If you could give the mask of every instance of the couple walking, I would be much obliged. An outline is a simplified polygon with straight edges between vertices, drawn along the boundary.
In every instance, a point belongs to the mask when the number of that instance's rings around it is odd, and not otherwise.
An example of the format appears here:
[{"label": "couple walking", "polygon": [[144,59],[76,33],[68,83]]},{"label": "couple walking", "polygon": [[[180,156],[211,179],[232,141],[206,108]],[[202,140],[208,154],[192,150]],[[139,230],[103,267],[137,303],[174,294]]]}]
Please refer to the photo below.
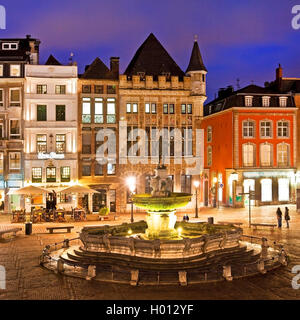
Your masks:
[{"label": "couple walking", "polygon": [[[278,228],[281,228],[282,226],[282,215],[283,215],[281,210],[278,206],[278,208],[276,212],[278,224]],[[289,210],[286,206],[285,209],[285,213],[284,218],[286,222],[286,227],[289,228],[289,222],[290,218],[289,214]]]}]

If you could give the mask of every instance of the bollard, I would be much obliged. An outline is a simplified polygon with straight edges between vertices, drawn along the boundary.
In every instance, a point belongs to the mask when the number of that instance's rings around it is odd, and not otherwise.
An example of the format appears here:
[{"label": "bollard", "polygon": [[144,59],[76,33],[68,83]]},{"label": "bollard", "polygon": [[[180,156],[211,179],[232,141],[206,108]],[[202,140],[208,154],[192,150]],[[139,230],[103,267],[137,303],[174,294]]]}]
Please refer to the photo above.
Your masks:
[{"label": "bollard", "polygon": [[179,278],[179,282],[181,286],[187,286],[187,272],[185,271],[180,271],[178,272]]},{"label": "bollard", "polygon": [[231,272],[231,266],[229,265],[225,266],[223,266],[223,277],[228,281],[232,281],[233,279]]},{"label": "bollard", "polygon": [[91,280],[91,279],[96,277],[96,266],[92,265],[89,265],[88,268],[88,273],[86,277],[86,280]]},{"label": "bollard", "polygon": [[267,273],[266,272],[265,267],[264,260],[259,260],[258,263],[257,267],[259,272],[263,274]]},{"label": "bollard", "polygon": [[70,240],[69,239],[65,239],[63,243],[63,248],[68,248],[71,246],[69,244]]},{"label": "bollard", "polygon": [[131,278],[130,285],[133,286],[137,286],[139,278],[139,270],[131,270]]},{"label": "bollard", "polygon": [[262,249],[261,254],[261,258],[265,259],[266,257],[267,259],[268,253],[268,248],[269,248],[268,244],[268,240],[266,238],[262,238],[262,242],[261,247]]}]

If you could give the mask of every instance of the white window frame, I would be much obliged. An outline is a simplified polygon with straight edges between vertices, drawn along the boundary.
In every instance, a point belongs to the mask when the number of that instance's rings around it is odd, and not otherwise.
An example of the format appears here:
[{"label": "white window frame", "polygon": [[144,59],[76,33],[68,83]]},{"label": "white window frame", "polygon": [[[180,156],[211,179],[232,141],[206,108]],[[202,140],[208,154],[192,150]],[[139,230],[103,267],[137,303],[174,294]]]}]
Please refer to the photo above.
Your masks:
[{"label": "white window frame", "polygon": [[[91,123],[91,107],[92,103],[91,102],[91,98],[87,97],[83,97],[82,100],[82,117],[81,121],[84,125],[85,124]],[[89,113],[84,113],[83,110],[84,112],[84,107],[88,107],[86,106],[89,105]],[[88,121],[83,121],[84,117],[85,116],[89,116],[89,121],[87,122]]]},{"label": "white window frame", "polygon": [[[264,143],[260,144],[259,156],[260,158],[260,166],[263,167],[271,167],[273,164],[273,145],[269,143]],[[270,151],[269,160],[268,164],[262,162],[262,147],[266,145],[270,147]]]},{"label": "white window frame", "polygon": [[[250,119],[249,119],[242,121],[242,132],[243,138],[247,138],[248,139],[253,138],[251,139],[255,138],[255,121]],[[253,131],[253,135],[249,135],[249,131],[251,127],[250,128],[249,123],[253,124],[253,128],[252,126]],[[244,134],[244,129],[248,130],[247,131],[247,135]]]},{"label": "white window frame", "polygon": [[[207,129],[207,142],[210,143],[212,142],[213,138],[212,134],[213,136],[213,133],[212,126],[208,126]],[[210,140],[209,138],[210,136]]]},{"label": "white window frame", "polygon": [[245,96],[245,106],[248,107],[252,107],[253,103],[253,96]]},{"label": "white window frame", "polygon": [[287,107],[287,101],[288,97],[279,97],[279,106],[282,107]]},{"label": "white window frame", "polygon": [[[249,143],[247,143],[242,145],[242,156],[243,166],[246,167],[255,167],[255,144]],[[252,148],[252,160],[250,163],[249,158],[250,160],[249,153],[248,151],[246,158],[245,155],[245,147],[249,147],[250,145]]]},{"label": "white window frame", "polygon": [[[12,118],[10,119],[9,120],[9,138],[12,139],[12,137],[16,137],[18,136],[20,137],[14,140],[16,140],[21,139],[21,120],[17,118]],[[20,133],[18,134],[11,134],[11,121],[19,121],[19,131]]]},{"label": "white window frame", "polygon": [[[277,121],[277,138],[286,139],[284,138],[289,138],[290,136],[290,121],[284,119],[280,119],[282,120]],[[279,135],[279,129],[281,129],[281,134],[283,133],[284,126],[283,128],[282,124],[280,127],[279,124],[282,123],[287,123],[287,134],[285,137],[284,135]]]},{"label": "white window frame", "polygon": [[212,152],[212,146],[207,146],[207,166],[210,166],[208,167],[212,166],[212,161],[213,161],[212,157],[213,159]]},{"label": "white window frame", "polygon": [[[18,50],[19,46],[19,43],[17,42],[2,42],[2,50]],[[11,46],[13,45],[17,46],[14,48]],[[9,48],[5,48],[6,45],[7,47],[7,44]]]},{"label": "white window frame", "polygon": [[2,64],[0,64],[0,77],[3,77],[4,75],[4,65]]},{"label": "white window frame", "polygon": [[[9,170],[20,170],[21,168],[21,159],[22,161],[21,156],[21,152],[9,152]],[[19,164],[20,164],[18,168],[12,168],[11,165],[11,155],[13,154],[19,154],[20,156],[20,160]]]},{"label": "white window frame", "polygon": [[[273,121],[268,119],[264,119],[266,120],[261,120],[260,123],[259,132],[260,130],[260,138],[267,139],[269,139],[273,137]],[[269,122],[270,124],[270,134],[268,137],[265,133],[266,133],[266,130],[267,126],[264,126],[264,131],[265,131],[263,136],[262,133],[262,123],[266,123],[264,122]]]},{"label": "white window frame", "polygon": [[[21,106],[21,98],[22,100],[21,93],[21,89],[19,88],[9,88],[9,103],[10,107],[14,107],[18,107]],[[11,101],[11,92],[17,90],[19,91],[19,101]],[[12,105],[12,104],[16,104],[13,106]]]},{"label": "white window frame", "polygon": [[[10,64],[10,77],[20,77],[21,75],[21,65],[19,64]],[[18,75],[12,75],[12,68],[14,67],[18,67],[19,71],[18,69],[19,72]]]},{"label": "white window frame", "polygon": [[[286,143],[282,142],[284,143],[281,143],[277,144],[277,166],[280,167],[288,167],[290,164],[290,145]],[[279,147],[283,145],[287,147],[286,154],[286,159],[287,159],[286,163],[280,163],[279,158],[279,156],[283,156],[279,154]]]},{"label": "white window frame", "polygon": [[263,96],[262,99],[262,106],[265,107],[269,107],[270,105],[270,96]]}]

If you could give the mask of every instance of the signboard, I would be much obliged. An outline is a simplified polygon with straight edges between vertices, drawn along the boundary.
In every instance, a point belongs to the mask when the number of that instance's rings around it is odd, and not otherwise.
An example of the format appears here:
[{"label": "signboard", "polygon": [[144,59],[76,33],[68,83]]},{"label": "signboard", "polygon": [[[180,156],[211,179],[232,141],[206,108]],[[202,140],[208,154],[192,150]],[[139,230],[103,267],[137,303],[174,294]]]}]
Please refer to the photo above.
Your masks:
[{"label": "signboard", "polygon": [[222,188],[224,187],[224,184],[220,183],[219,187]]},{"label": "signboard", "polygon": [[65,158],[64,154],[58,154],[54,152],[52,152],[48,154],[44,153],[38,153],[38,159],[42,160],[51,159],[63,159]]}]

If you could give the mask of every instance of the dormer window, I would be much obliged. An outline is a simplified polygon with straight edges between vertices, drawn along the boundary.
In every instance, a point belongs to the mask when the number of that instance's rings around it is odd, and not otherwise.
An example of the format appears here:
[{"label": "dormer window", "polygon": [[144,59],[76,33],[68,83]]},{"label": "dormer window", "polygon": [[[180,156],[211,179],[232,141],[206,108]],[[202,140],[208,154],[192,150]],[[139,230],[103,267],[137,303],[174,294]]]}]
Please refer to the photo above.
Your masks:
[{"label": "dormer window", "polygon": [[270,105],[270,97],[268,96],[263,96],[262,99],[262,106],[265,107],[269,107]]},{"label": "dormer window", "polygon": [[16,42],[8,42],[10,43],[5,42],[3,43],[2,44],[2,50],[18,50],[18,43]]},{"label": "dormer window", "polygon": [[287,105],[287,97],[279,97],[279,103],[280,107],[286,107]]},{"label": "dormer window", "polygon": [[253,97],[251,96],[245,96],[245,106],[247,107],[251,107],[253,103]]}]

